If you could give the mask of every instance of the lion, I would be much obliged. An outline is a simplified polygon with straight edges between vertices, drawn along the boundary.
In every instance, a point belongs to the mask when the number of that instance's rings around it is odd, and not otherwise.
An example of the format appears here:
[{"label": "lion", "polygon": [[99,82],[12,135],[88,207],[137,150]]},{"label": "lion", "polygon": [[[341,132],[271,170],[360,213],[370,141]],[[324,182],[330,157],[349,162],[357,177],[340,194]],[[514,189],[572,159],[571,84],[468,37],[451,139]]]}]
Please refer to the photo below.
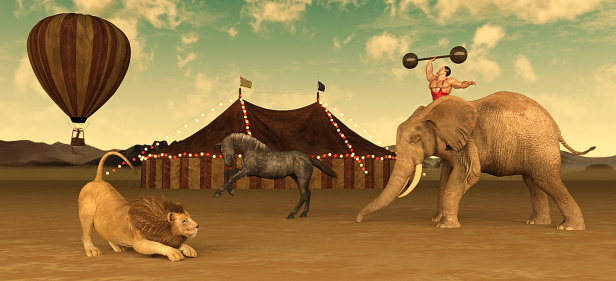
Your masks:
[{"label": "lion", "polygon": [[152,255],[157,254],[166,256],[170,261],[179,261],[185,257],[196,257],[197,253],[194,249],[183,243],[188,239],[196,236],[199,226],[183,208],[180,203],[174,203],[161,196],[148,196],[142,197],[132,202],[127,201],[119,192],[108,183],[102,179],[103,163],[109,155],[116,155],[122,158],[136,172],[131,164],[122,154],[115,152],[108,152],[102,158],[99,163],[95,179],[84,186],[81,191],[78,198],[79,216],[82,228],[82,239],[86,255],[90,257],[103,255],[101,251],[92,243],[91,234],[93,226],[100,236],[106,239],[115,252],[125,252],[131,246],[136,252],[146,255]]}]

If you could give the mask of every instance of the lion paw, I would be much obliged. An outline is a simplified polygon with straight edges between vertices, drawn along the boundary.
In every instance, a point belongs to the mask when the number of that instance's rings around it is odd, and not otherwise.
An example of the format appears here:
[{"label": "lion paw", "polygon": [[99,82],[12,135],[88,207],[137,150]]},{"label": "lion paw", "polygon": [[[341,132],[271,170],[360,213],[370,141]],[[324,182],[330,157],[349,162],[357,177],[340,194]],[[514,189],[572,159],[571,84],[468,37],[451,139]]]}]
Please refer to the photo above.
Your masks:
[{"label": "lion paw", "polygon": [[90,257],[101,256],[102,254],[101,250],[98,248],[94,246],[90,247],[86,247],[85,250],[87,256]]},{"label": "lion paw", "polygon": [[174,261],[173,262],[182,260],[184,257],[184,256],[181,251],[177,249],[171,248],[166,255],[170,261]]},{"label": "lion paw", "polygon": [[184,256],[193,258],[196,257],[197,257],[197,252],[191,247],[187,245],[183,244],[184,245],[181,245],[179,249],[184,255]]}]

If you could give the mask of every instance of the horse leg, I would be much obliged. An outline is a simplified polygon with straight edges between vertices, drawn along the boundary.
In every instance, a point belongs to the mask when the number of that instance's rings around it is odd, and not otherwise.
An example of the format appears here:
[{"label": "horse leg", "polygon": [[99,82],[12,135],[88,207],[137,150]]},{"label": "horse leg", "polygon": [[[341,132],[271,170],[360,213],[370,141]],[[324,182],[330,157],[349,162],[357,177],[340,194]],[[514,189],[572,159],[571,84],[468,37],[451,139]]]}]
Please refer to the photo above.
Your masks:
[{"label": "horse leg", "polygon": [[[239,168],[234,168],[236,169],[226,170],[224,172],[224,181],[225,183],[228,182],[229,178],[233,175],[234,175],[241,169]],[[226,188],[229,194],[234,195],[234,189],[229,187],[230,188]]]},{"label": "horse leg", "polygon": [[[300,184],[296,175],[293,174],[289,176],[295,181],[298,186],[300,193],[300,198],[299,202],[296,206],[291,212],[288,216],[287,219],[294,219],[294,215],[298,213],[299,209],[303,206],[306,199],[306,193],[305,191]],[[304,215],[303,213],[302,216]]]},{"label": "horse leg", "polygon": [[307,217],[307,213],[309,212],[310,200],[311,196],[311,192],[309,189],[309,183],[311,174],[307,177],[309,178],[303,177],[299,180],[299,181],[298,185],[300,189],[301,194],[304,199],[305,203],[304,210],[301,215],[300,217]]},{"label": "horse leg", "polygon": [[311,191],[309,189],[307,185],[306,184],[305,193],[305,203],[304,210],[300,217],[307,217],[307,213],[309,212],[309,208],[311,195]]},{"label": "horse leg", "polygon": [[239,168],[239,171],[236,173],[226,182],[216,191],[213,197],[217,198],[221,196],[221,193],[231,186],[231,184],[245,176],[248,175],[248,170],[247,170],[243,168]]},{"label": "horse leg", "polygon": [[307,164],[298,176],[298,185],[302,194],[304,198],[305,202],[304,210],[300,217],[307,217],[307,213],[309,212],[310,201],[311,197],[311,192],[309,188],[309,183],[312,176],[313,168],[312,162]]}]

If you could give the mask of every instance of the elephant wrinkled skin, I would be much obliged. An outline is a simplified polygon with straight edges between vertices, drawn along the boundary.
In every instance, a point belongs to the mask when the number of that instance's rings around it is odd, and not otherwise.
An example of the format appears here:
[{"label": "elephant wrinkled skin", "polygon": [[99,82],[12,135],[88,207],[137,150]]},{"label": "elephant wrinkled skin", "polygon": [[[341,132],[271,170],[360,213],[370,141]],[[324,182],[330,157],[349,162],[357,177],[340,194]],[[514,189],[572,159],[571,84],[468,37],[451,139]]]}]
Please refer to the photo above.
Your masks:
[{"label": "elephant wrinkled skin", "polygon": [[[584,230],[585,226],[581,210],[564,185],[561,178],[561,164],[559,143],[576,155],[587,154],[595,146],[583,152],[578,152],[571,148],[564,140],[557,124],[545,109],[532,99],[520,94],[508,92],[498,92],[481,99],[470,102],[455,96],[445,96],[425,106],[418,107],[409,119],[399,125],[397,132],[397,160],[388,184],[380,195],[361,210],[357,215],[356,221],[360,223],[364,216],[388,205],[403,189],[405,181],[415,172],[417,164],[421,164],[426,157],[435,156],[443,159],[436,216],[432,219],[441,228],[459,228],[458,213],[460,200],[464,193],[479,180],[481,172],[497,176],[522,175],[524,180],[530,191],[533,213],[526,223],[531,224],[551,224],[548,195],[555,201],[564,218],[558,229],[571,230]],[[446,144],[451,145],[451,150],[446,150]]]}]

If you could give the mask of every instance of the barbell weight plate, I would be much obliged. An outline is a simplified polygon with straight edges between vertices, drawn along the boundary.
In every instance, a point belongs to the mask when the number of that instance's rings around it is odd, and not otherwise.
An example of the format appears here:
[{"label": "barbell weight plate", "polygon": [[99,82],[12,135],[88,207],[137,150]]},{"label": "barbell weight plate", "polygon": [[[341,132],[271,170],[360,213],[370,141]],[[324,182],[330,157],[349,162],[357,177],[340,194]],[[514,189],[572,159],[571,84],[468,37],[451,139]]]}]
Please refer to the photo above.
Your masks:
[{"label": "barbell weight plate", "polygon": [[403,58],[403,64],[407,69],[411,69],[415,68],[418,64],[418,57],[413,53],[407,53]]},{"label": "barbell weight plate", "polygon": [[460,64],[464,62],[467,58],[467,51],[464,47],[460,46],[457,46],[451,49],[450,56],[449,56],[451,61],[457,64]]}]

